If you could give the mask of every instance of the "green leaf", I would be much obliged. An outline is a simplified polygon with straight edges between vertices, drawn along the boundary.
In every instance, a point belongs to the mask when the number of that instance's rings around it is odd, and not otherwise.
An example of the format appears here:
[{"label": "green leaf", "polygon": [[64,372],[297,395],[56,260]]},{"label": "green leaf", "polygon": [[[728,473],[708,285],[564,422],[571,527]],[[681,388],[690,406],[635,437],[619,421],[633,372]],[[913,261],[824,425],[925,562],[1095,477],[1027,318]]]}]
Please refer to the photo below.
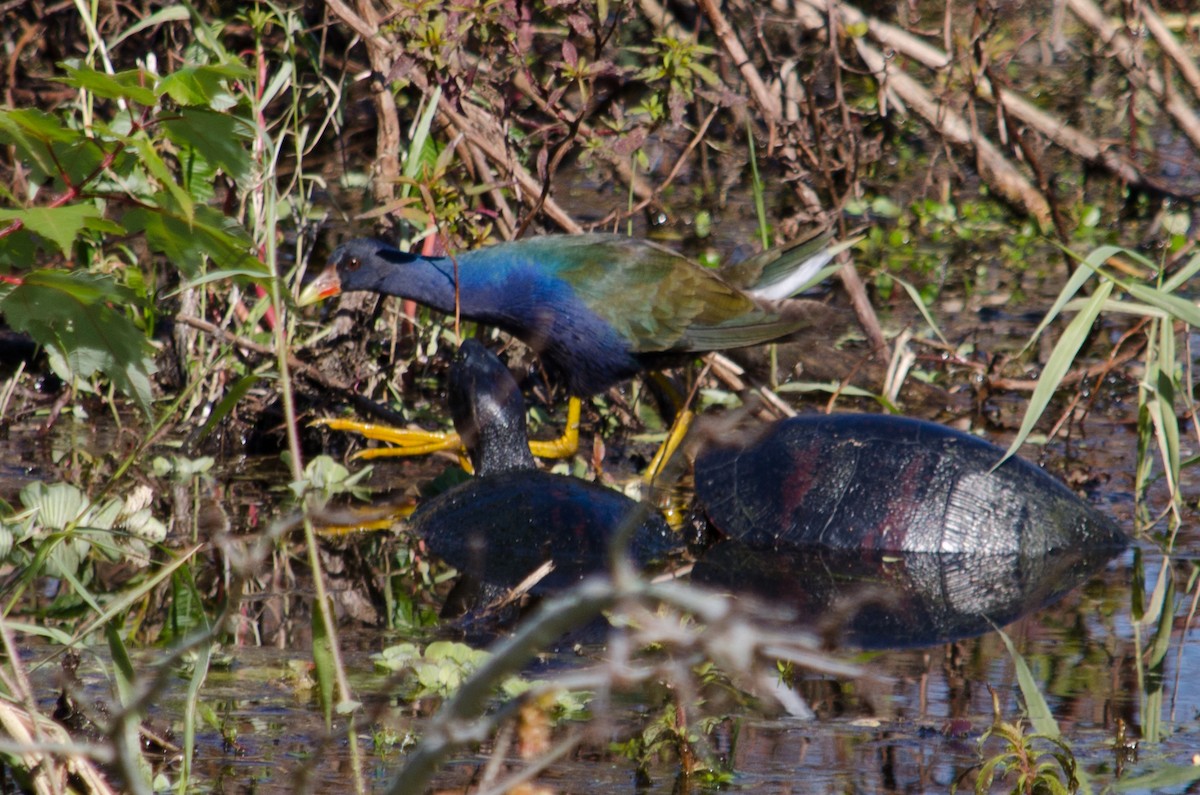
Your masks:
[{"label": "green leaf", "polygon": [[1086,339],[1091,328],[1114,286],[1111,281],[1103,280],[1084,307],[1075,317],[1064,331],[1045,366],[1031,397],[1019,430],[998,466],[1014,454],[1024,442],[1047,407]]},{"label": "green leaf", "polygon": [[90,231],[101,233],[103,235],[123,236],[126,232],[126,228],[117,223],[102,217],[89,217],[84,218],[84,228]]},{"label": "green leaf", "polygon": [[1198,272],[1200,272],[1200,254],[1194,254],[1188,261],[1186,265],[1170,277],[1167,281],[1163,283],[1162,288],[1168,292],[1173,292],[1180,286],[1187,283]]},{"label": "green leaf", "polygon": [[[0,272],[20,271],[28,267],[29,263],[37,261],[39,249],[44,248],[44,244],[41,238],[35,235],[27,227],[16,231],[4,238],[0,248],[0,267]],[[0,282],[0,299],[11,290],[12,285]]]},{"label": "green leaf", "polygon": [[56,79],[60,82],[85,90],[96,96],[111,99],[124,99],[145,106],[152,107],[157,104],[157,96],[153,88],[147,87],[147,83],[153,85],[156,81],[156,76],[139,69],[110,74],[85,66],[63,65],[69,77]]},{"label": "green leaf", "polygon": [[192,780],[190,776],[194,757],[197,717],[200,701],[200,692],[208,673],[212,656],[212,642],[207,642],[199,645],[196,651],[196,657],[185,700],[184,721],[183,766],[180,780],[185,785]]},{"label": "green leaf", "polygon": [[[1019,685],[1030,722],[1037,734],[1053,742],[1061,748],[1070,751],[1061,741],[1061,732],[1033,675],[1023,657],[1016,649],[1010,638],[1002,630],[996,629],[997,633],[1005,645],[1013,661]],[[1090,795],[1091,791],[1089,779],[1082,770],[1074,770],[1079,787],[1079,792]]]},{"label": "green leaf", "polygon": [[[39,184],[49,179],[60,179],[62,170],[81,176],[94,168],[102,156],[100,148],[81,131],[66,128],[57,117],[34,109],[0,110],[0,142],[11,144],[17,149],[18,159],[23,160],[32,171],[31,178]],[[91,163],[91,169],[85,170],[76,162],[82,158]]]},{"label": "green leaf", "polygon": [[22,282],[0,298],[0,310],[14,329],[28,333],[37,343],[56,348],[63,356],[74,374],[81,378],[88,378],[98,371],[108,377],[119,390],[135,400],[144,411],[150,413],[152,394],[149,376],[155,369],[149,355],[152,350],[143,334],[124,313],[110,306],[109,301],[119,306],[133,301],[132,295],[114,283],[110,277],[79,272],[48,271],[38,270],[25,275]]},{"label": "green leaf", "polygon": [[197,629],[209,629],[209,619],[204,611],[203,598],[195,585],[190,566],[181,566],[171,575],[171,599],[166,622],[157,641],[163,645],[178,641],[191,632]]},{"label": "green leaf", "polygon": [[19,219],[31,231],[54,244],[61,253],[67,256],[79,231],[85,227],[89,221],[99,220],[99,210],[92,203],[85,203],[54,207],[35,207],[17,210],[0,209],[0,223]]},{"label": "green leaf", "polygon": [[927,324],[933,331],[942,343],[948,347],[952,347],[943,335],[935,320],[930,312],[925,302],[921,297],[916,287],[909,282],[905,280],[893,275],[893,279],[901,284],[913,303],[921,313]]},{"label": "green leaf", "polygon": [[1154,426],[1155,432],[1154,437],[1158,444],[1164,468],[1163,473],[1167,479],[1172,498],[1177,500],[1180,469],[1180,447],[1178,419],[1174,408],[1175,386],[1173,373],[1163,368],[1176,368],[1175,344],[1173,322],[1158,322],[1158,344],[1152,347],[1153,356],[1148,358],[1146,375],[1143,385],[1146,397],[1144,405]]},{"label": "green leaf", "polygon": [[271,276],[265,265],[251,254],[252,244],[248,234],[235,220],[225,216],[216,209],[205,205],[198,205],[192,221],[163,209],[138,208],[127,213],[123,220],[131,232],[144,232],[152,249],[166,256],[181,272],[186,279],[194,279],[202,274],[205,256],[227,269],[261,278]]},{"label": "green leaf", "polygon": [[158,93],[167,95],[182,106],[203,106],[219,111],[235,107],[238,99],[229,91],[228,84],[229,79],[248,78],[252,76],[250,70],[228,65],[222,66],[203,65],[199,66],[183,67],[160,81],[157,88]]},{"label": "green leaf", "polygon": [[189,223],[194,219],[195,206],[191,196],[178,183],[170,170],[160,156],[153,141],[143,135],[138,135],[132,139],[131,143],[138,151],[143,163],[147,170],[162,187],[166,188],[173,200],[173,204],[164,207],[177,207]]},{"label": "green leaf", "polygon": [[[232,116],[194,108],[184,108],[178,116],[166,119],[162,125],[170,139],[185,149],[192,149],[208,162],[221,169],[236,181],[241,182],[250,172],[250,159],[246,145],[251,135],[251,130],[245,122]],[[186,163],[188,158],[186,153],[181,153],[180,160]]]},{"label": "green leaf", "polygon": [[248,392],[255,385],[262,379],[258,374],[252,373],[243,376],[228,389],[226,394],[217,405],[213,408],[205,422],[196,433],[195,437],[198,442],[206,438],[227,416]]},{"label": "green leaf", "polygon": [[104,631],[113,662],[118,690],[122,704],[133,704],[135,697],[134,687],[136,682],[135,668],[126,646],[117,629],[115,620],[105,624]]},{"label": "green leaf", "polygon": [[8,630],[18,634],[33,637],[41,637],[64,648],[71,648],[75,647],[75,641],[69,633],[57,628],[45,626],[39,623],[27,623],[19,621],[15,621],[10,617],[5,617],[5,625]]},{"label": "green leaf", "polygon": [[[440,85],[434,87],[432,95],[428,98],[425,110],[418,121],[404,160],[403,176],[408,179],[415,179],[422,164],[431,164],[434,159],[434,152],[427,147],[431,142],[429,132],[438,108],[441,92]],[[402,187],[402,196],[407,196],[412,186],[406,183]]]},{"label": "green leaf", "polygon": [[[1172,638],[1173,624],[1175,618],[1174,613],[1170,606],[1174,605],[1175,601],[1174,577],[1169,575],[1160,577],[1159,585],[1165,585],[1162,602],[1158,606],[1157,621],[1151,645],[1145,660],[1147,668],[1152,671],[1160,667],[1170,647]],[[1169,560],[1164,560],[1164,567],[1169,564]]]}]

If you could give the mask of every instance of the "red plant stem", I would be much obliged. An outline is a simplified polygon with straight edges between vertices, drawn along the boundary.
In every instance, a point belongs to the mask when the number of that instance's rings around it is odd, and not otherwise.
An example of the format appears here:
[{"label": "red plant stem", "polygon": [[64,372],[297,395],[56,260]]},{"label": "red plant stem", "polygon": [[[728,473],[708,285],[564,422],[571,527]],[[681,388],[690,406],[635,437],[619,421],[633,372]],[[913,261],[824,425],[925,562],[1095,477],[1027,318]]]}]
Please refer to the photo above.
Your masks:
[{"label": "red plant stem", "polygon": [[[95,179],[114,162],[120,147],[106,151],[101,161],[93,171],[85,177],[79,186],[71,184],[69,177],[58,161],[52,147],[48,147],[50,156],[59,168],[59,176],[67,186],[67,189],[49,203],[46,208],[55,208],[63,206],[78,198],[82,195],[82,187]],[[23,228],[24,222],[20,219],[14,219],[8,226],[0,229],[0,239],[8,236]],[[104,150],[97,141],[96,146]]]}]

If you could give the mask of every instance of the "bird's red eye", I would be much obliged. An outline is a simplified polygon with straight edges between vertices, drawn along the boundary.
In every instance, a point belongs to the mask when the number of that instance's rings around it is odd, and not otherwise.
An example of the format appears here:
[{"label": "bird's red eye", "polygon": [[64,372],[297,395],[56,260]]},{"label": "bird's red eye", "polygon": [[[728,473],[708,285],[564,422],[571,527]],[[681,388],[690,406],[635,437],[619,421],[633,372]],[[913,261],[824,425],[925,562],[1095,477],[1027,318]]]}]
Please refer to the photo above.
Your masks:
[{"label": "bird's red eye", "polygon": [[357,257],[348,257],[344,263],[344,268],[349,271],[356,271],[361,265],[361,260]]}]

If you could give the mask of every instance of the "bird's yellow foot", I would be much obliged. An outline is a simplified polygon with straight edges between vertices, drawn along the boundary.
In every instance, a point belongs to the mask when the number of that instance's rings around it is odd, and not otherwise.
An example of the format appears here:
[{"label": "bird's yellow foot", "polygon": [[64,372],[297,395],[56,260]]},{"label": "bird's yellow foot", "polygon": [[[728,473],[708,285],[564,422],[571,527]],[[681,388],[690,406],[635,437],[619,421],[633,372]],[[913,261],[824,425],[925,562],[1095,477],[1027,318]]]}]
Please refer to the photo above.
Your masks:
[{"label": "bird's yellow foot", "polygon": [[[458,451],[463,460],[460,436],[454,433],[397,428],[385,425],[338,418],[322,418],[313,421],[310,425],[328,428],[332,430],[354,432],[366,438],[385,442],[393,446],[363,449],[353,454],[352,459],[365,460],[385,457],[416,456],[445,450]],[[578,451],[581,408],[579,398],[571,397],[568,403],[566,431],[559,438],[551,440],[535,440],[530,442],[531,453],[540,458],[563,459],[572,457]]]},{"label": "bird's yellow foot", "polygon": [[371,459],[383,457],[423,455],[443,450],[461,450],[461,443],[457,434],[417,429],[401,429],[385,425],[338,418],[322,418],[314,421],[310,425],[328,428],[332,430],[354,432],[369,439],[387,442],[393,446],[370,448],[358,451],[353,455],[353,459]]},{"label": "bird's yellow foot", "polygon": [[579,433],[581,413],[581,403],[578,397],[570,397],[568,401],[566,428],[561,436],[552,440],[531,440],[530,445],[531,451],[537,458],[564,459],[572,457],[579,449]]}]

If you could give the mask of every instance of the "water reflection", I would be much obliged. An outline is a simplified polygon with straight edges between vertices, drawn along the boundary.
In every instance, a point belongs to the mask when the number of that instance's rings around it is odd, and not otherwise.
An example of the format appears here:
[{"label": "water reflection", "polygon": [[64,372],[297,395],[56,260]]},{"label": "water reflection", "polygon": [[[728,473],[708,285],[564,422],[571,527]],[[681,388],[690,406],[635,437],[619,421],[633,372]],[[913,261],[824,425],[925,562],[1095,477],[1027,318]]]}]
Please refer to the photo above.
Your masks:
[{"label": "water reflection", "polygon": [[979,635],[1054,602],[1091,577],[1121,550],[1111,547],[1072,549],[1034,556],[913,553],[846,552],[814,547],[761,551],[727,540],[710,549],[694,567],[692,581],[727,591],[736,598],[755,598],[786,614],[795,625],[818,632],[834,646],[842,642],[865,649],[922,647]]}]

